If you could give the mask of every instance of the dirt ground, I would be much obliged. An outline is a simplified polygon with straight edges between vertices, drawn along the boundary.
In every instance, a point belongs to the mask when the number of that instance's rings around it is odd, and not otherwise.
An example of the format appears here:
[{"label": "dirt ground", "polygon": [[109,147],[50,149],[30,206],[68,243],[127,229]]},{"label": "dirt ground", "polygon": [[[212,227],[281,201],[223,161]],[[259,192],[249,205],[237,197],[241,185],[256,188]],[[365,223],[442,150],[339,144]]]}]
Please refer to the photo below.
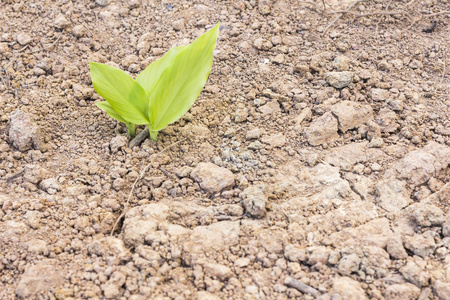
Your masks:
[{"label": "dirt ground", "polygon": [[[399,299],[450,299],[450,65],[450,0],[342,1],[252,0],[248,1],[90,0],[1,0],[0,11],[0,299]],[[130,149],[125,126],[115,121],[94,105],[101,99],[92,88],[88,64],[91,60],[119,67],[134,76],[173,46],[185,45],[220,21],[221,25],[212,71],[205,88],[187,115],[161,132],[157,143],[148,140]]]}]

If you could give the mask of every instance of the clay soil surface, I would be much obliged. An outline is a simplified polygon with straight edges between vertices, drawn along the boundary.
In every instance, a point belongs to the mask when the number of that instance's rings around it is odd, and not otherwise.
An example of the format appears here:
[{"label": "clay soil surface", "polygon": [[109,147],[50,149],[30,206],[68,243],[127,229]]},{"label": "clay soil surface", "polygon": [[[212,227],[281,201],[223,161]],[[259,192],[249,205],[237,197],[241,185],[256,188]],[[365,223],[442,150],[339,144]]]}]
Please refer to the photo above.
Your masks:
[{"label": "clay soil surface", "polygon": [[[0,5],[0,299],[442,299],[450,299],[450,97],[450,2],[446,0],[357,1],[345,14],[332,13],[348,9],[355,1],[245,0],[241,1],[97,0],[1,0]],[[112,119],[94,104],[101,100],[92,87],[88,62],[101,62],[124,69],[133,77],[174,46],[187,44],[220,21],[221,25],[211,74],[205,87],[190,112],[161,132],[157,144],[147,139],[131,149],[125,126]]]}]

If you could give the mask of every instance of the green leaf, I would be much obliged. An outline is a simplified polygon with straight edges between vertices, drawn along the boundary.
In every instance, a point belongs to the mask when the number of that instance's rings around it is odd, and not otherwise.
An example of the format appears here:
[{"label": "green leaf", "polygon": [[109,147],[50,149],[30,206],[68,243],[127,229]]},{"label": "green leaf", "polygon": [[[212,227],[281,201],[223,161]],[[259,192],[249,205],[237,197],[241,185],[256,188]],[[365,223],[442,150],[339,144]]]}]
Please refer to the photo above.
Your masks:
[{"label": "green leaf", "polygon": [[108,115],[119,122],[128,123],[128,122],[121,117],[112,107],[107,101],[101,101],[103,102],[98,102],[96,103],[97,107],[106,111]]},{"label": "green leaf", "polygon": [[148,124],[150,121],[148,115],[148,96],[144,89],[132,78],[122,70],[103,64],[90,62],[89,64],[91,72],[91,76],[93,85],[98,94],[103,97],[118,114],[125,120],[130,123],[137,124]]},{"label": "green leaf", "polygon": [[[189,45],[185,46],[179,51],[177,47],[169,57],[175,56],[167,63],[167,67],[162,71],[159,79],[154,85],[153,90],[149,92],[149,117],[152,128],[151,129],[157,131],[161,130],[171,123],[177,120],[186,113],[193,104],[203,88],[211,70],[213,58],[213,51],[215,47],[219,31],[219,22],[216,26],[198,38]],[[170,54],[168,53],[163,59]]]},{"label": "green leaf", "polygon": [[161,74],[173,60],[186,46],[179,46],[181,47],[172,48],[161,58],[157,60],[152,63],[143,71],[137,76],[136,81],[144,88],[148,95],[152,93],[160,78]]}]

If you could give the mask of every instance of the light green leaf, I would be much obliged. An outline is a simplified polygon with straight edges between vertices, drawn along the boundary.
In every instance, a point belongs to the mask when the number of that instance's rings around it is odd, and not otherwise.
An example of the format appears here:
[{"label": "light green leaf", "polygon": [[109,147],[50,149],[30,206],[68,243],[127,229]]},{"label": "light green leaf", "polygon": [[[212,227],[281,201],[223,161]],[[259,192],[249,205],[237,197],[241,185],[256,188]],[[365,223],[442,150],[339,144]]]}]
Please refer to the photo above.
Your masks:
[{"label": "light green leaf", "polygon": [[107,101],[101,101],[103,102],[98,102],[96,103],[97,107],[106,111],[108,115],[119,122],[128,123],[128,122],[121,117],[112,107]]},{"label": "light green leaf", "polygon": [[170,49],[163,57],[157,60],[152,63],[143,71],[137,76],[136,80],[144,89],[149,96],[152,93],[160,78],[161,74],[178,54],[179,54],[181,50],[187,46],[181,46],[174,48]]},{"label": "light green leaf", "polygon": [[158,131],[163,129],[169,124],[177,120],[187,112],[197,98],[206,82],[212,67],[213,53],[218,35],[219,31],[219,22],[216,26],[198,38],[189,45],[183,47],[173,59],[168,63],[166,68],[161,73],[160,78],[156,83],[152,91],[149,92],[149,114],[152,130]]},{"label": "light green leaf", "polygon": [[93,85],[98,94],[103,97],[118,114],[125,120],[130,123],[137,124],[148,124],[150,121],[148,115],[148,96],[144,89],[132,78],[123,71],[108,65],[90,62],[89,64],[91,72],[91,76]]}]

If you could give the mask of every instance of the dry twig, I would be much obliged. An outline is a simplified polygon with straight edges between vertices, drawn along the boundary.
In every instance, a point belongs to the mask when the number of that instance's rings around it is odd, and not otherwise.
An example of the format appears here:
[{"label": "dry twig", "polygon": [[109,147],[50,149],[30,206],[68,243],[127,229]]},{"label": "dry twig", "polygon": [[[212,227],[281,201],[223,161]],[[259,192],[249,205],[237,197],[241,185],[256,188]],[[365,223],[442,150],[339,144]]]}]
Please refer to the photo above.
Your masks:
[{"label": "dry twig", "polygon": [[345,13],[349,13],[349,10],[358,3],[368,1],[366,0],[357,0],[351,4],[347,9],[347,11],[342,11],[325,29],[323,33],[323,35],[325,34],[330,27],[342,17]]},{"label": "dry twig", "polygon": [[[124,217],[128,210],[128,206],[130,201],[136,185],[139,180],[142,179],[145,173],[148,169],[150,167],[151,163],[150,163],[145,166],[145,167],[141,172],[134,182],[133,184],[127,200],[124,206],[123,212],[121,213],[114,224],[110,234],[112,236],[118,224],[123,217]],[[157,155],[161,154],[162,153],[176,145],[188,139],[189,138],[185,138],[183,139],[178,141],[174,143],[173,143],[156,154]]]}]

